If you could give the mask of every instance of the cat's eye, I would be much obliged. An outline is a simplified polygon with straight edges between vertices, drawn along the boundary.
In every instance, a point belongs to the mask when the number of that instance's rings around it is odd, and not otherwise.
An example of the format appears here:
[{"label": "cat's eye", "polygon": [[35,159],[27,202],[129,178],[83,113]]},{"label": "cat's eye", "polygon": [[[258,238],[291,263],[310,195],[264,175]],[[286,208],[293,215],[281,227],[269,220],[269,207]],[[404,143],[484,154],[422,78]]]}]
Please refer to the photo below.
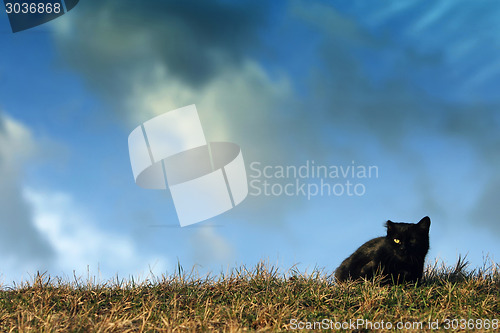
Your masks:
[{"label": "cat's eye", "polygon": [[393,239],[396,244],[400,244],[401,241],[399,239],[395,238]]}]

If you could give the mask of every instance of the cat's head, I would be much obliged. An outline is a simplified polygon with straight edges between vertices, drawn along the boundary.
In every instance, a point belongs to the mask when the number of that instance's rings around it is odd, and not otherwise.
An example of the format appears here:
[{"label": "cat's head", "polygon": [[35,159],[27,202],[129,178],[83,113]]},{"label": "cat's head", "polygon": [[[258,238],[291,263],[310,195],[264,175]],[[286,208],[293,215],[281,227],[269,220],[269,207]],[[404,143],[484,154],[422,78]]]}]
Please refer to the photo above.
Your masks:
[{"label": "cat's head", "polygon": [[387,235],[386,237],[389,244],[394,248],[396,253],[403,255],[425,255],[429,248],[429,237],[430,219],[427,215],[417,223],[398,223],[388,220],[386,223],[387,231]]}]

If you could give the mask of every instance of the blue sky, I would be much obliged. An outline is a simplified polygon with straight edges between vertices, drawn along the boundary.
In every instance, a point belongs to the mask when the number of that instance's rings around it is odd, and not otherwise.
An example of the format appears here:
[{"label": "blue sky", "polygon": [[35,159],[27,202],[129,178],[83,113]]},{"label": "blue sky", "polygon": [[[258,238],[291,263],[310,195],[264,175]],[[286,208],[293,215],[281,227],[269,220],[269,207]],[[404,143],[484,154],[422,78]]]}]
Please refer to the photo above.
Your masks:
[{"label": "blue sky", "polygon": [[[57,276],[94,275],[103,281],[117,275],[122,277],[173,274],[178,261],[188,270],[195,266],[199,271],[216,273],[243,264],[251,267],[263,259],[286,270],[296,263],[301,270],[321,267],[330,273],[364,241],[384,234],[384,220],[416,222],[425,215],[431,216],[431,249],[426,260],[430,263],[437,259],[453,264],[459,254],[467,255],[473,267],[482,267],[484,255],[498,263],[500,168],[500,99],[496,90],[500,84],[500,4],[495,1],[395,1],[391,2],[249,1],[244,2],[148,1],[82,2],[67,14],[40,27],[12,34],[6,15],[0,15],[0,273],[2,284],[29,279],[38,269]],[[363,185],[367,192],[359,196],[252,196],[229,212],[193,226],[180,228],[169,192],[142,189],[134,184],[127,147],[127,135],[138,125],[158,114],[190,104],[196,104],[208,140],[239,143],[250,176],[252,161],[264,166],[300,166],[313,161],[317,166],[377,166],[378,177],[350,180]],[[281,186],[296,179],[271,179]]]}]

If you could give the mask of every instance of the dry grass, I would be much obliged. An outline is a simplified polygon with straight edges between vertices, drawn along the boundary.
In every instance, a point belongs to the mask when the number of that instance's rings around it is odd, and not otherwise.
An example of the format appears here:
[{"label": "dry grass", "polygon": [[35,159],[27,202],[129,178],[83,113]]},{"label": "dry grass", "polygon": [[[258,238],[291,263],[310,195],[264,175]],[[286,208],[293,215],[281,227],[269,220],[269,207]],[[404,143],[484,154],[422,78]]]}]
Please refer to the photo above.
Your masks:
[{"label": "dry grass", "polygon": [[[480,323],[494,325],[494,320],[500,319],[500,266],[493,263],[490,267],[468,271],[464,260],[460,259],[455,268],[449,268],[436,264],[427,268],[425,281],[420,285],[381,286],[377,281],[361,281],[336,284],[332,276],[316,269],[312,274],[304,274],[293,268],[284,275],[270,265],[260,264],[251,270],[244,268],[234,269],[230,275],[202,278],[183,273],[182,268],[174,276],[157,278],[140,283],[116,280],[100,285],[75,279],[72,283],[38,274],[31,282],[12,288],[0,288],[0,332],[143,332],[206,331],[211,330],[232,332],[245,330],[268,331],[284,331],[307,325],[340,325],[350,321],[364,321],[357,329],[364,331],[372,325],[379,325],[383,319],[386,329],[389,322],[395,329],[398,322],[413,325],[411,331],[429,330],[428,324],[438,320],[439,328],[444,329],[446,319],[472,319],[476,329]],[[353,326],[344,326],[350,331]]]}]

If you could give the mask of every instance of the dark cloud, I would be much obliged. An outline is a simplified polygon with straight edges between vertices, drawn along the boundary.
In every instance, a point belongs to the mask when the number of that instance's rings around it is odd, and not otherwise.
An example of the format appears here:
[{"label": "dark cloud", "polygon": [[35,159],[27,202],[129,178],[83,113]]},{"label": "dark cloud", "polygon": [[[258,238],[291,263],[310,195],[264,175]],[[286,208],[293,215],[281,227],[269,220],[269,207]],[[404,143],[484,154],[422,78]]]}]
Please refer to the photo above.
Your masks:
[{"label": "dark cloud", "polygon": [[155,0],[143,1],[121,0],[119,1],[95,1],[82,3],[72,14],[70,26],[60,28],[57,38],[65,62],[82,73],[90,86],[104,96],[120,100],[132,92],[136,84],[147,85],[153,83],[157,71],[164,71],[169,79],[179,80],[192,87],[200,87],[209,81],[222,67],[237,65],[259,44],[258,32],[268,21],[267,12],[263,1],[230,2],[226,1],[172,1]]}]

